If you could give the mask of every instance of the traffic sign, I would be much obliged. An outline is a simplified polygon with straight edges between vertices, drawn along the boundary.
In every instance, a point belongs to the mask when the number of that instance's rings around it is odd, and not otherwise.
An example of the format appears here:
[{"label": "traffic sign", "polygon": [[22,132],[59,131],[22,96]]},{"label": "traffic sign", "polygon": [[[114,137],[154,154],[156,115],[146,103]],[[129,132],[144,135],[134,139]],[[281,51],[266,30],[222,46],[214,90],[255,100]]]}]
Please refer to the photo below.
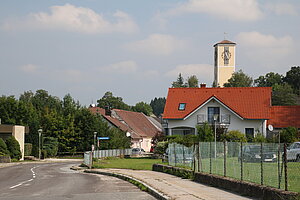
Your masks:
[{"label": "traffic sign", "polygon": [[99,137],[96,139],[101,140],[109,140],[111,138],[107,137]]}]

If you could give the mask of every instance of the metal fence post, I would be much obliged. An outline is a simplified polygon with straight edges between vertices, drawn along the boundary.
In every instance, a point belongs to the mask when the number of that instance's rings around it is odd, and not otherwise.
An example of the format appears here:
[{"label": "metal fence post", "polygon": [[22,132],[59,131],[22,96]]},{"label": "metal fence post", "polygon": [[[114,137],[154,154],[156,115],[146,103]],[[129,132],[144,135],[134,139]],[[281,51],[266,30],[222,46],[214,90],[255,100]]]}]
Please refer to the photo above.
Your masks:
[{"label": "metal fence post", "polygon": [[226,177],[226,157],[227,153],[226,155],[226,148],[227,150],[226,145],[227,147],[226,143],[227,145],[226,141],[226,139],[223,144],[224,144],[224,177]]},{"label": "metal fence post", "polygon": [[193,171],[196,172],[196,150],[195,147],[196,149],[196,145],[194,142],[193,147]]},{"label": "metal fence post", "polygon": [[263,143],[261,142],[260,146],[260,150],[261,164],[261,185],[263,185]]},{"label": "metal fence post", "polygon": [[241,142],[240,152],[240,156],[241,168],[241,181],[243,181],[243,150],[242,152],[243,148],[243,142]]},{"label": "metal fence post", "polygon": [[285,191],[288,191],[288,176],[287,172],[288,174],[287,169],[287,145],[288,144],[284,143],[284,159],[283,157],[284,165],[284,169],[285,183]]},{"label": "metal fence post", "polygon": [[211,146],[212,146],[210,141],[210,149],[209,147],[210,151],[210,155],[209,153],[210,157],[210,175],[212,172],[212,157]]},{"label": "metal fence post", "polygon": [[176,145],[177,144],[173,143],[174,153],[174,166],[176,166]]},{"label": "metal fence post", "polygon": [[278,157],[277,161],[278,167],[277,165],[278,169],[278,189],[280,189],[281,180],[280,165],[280,142],[278,145],[278,150],[277,154],[278,152],[277,159]]},{"label": "metal fence post", "polygon": [[183,164],[185,167],[185,151],[184,153],[185,149],[184,147],[185,147],[182,143],[182,152]]},{"label": "metal fence post", "polygon": [[201,149],[200,144],[200,143],[199,141],[197,150],[198,156],[198,171],[201,171],[202,173],[202,162],[201,151],[200,147]]}]

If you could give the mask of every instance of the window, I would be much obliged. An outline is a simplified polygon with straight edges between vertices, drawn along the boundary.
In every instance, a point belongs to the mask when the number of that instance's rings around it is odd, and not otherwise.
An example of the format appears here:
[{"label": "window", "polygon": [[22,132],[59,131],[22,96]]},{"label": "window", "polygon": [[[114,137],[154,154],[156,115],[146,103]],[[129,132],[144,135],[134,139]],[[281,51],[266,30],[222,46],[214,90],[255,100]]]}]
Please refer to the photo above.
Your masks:
[{"label": "window", "polygon": [[247,138],[254,138],[254,128],[245,128],[245,133]]},{"label": "window", "polygon": [[180,103],[178,109],[179,110],[185,110],[186,103]]},{"label": "window", "polygon": [[220,110],[220,108],[218,107],[208,107],[208,122],[210,123],[214,123],[214,116],[217,115],[218,115],[216,122],[219,122]]}]

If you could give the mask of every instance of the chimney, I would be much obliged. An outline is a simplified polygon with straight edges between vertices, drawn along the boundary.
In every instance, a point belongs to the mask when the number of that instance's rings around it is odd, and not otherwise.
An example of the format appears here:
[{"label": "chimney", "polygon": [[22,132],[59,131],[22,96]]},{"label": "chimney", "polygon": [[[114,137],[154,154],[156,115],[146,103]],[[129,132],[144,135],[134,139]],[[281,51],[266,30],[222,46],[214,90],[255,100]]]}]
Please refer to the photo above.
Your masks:
[{"label": "chimney", "polygon": [[110,106],[105,106],[105,115],[110,116],[111,116],[111,111]]},{"label": "chimney", "polygon": [[206,83],[201,83],[200,86],[200,88],[206,88]]}]

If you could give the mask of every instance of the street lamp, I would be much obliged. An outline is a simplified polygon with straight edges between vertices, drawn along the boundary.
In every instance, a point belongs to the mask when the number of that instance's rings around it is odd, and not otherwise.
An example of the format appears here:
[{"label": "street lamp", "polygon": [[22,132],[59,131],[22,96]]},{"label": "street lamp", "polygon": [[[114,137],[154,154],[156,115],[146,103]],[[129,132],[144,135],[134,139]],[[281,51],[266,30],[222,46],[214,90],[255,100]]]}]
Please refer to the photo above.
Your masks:
[{"label": "street lamp", "polygon": [[214,122],[214,138],[215,142],[214,140],[215,143],[215,147],[214,156],[216,160],[216,148],[217,150],[216,145],[217,145],[216,142],[216,122],[218,119],[219,115],[218,114],[214,114],[213,116]]},{"label": "street lamp", "polygon": [[38,128],[39,140],[39,161],[41,157],[41,143],[40,145],[41,141],[40,137],[41,138],[42,131],[41,127],[39,130]]}]

